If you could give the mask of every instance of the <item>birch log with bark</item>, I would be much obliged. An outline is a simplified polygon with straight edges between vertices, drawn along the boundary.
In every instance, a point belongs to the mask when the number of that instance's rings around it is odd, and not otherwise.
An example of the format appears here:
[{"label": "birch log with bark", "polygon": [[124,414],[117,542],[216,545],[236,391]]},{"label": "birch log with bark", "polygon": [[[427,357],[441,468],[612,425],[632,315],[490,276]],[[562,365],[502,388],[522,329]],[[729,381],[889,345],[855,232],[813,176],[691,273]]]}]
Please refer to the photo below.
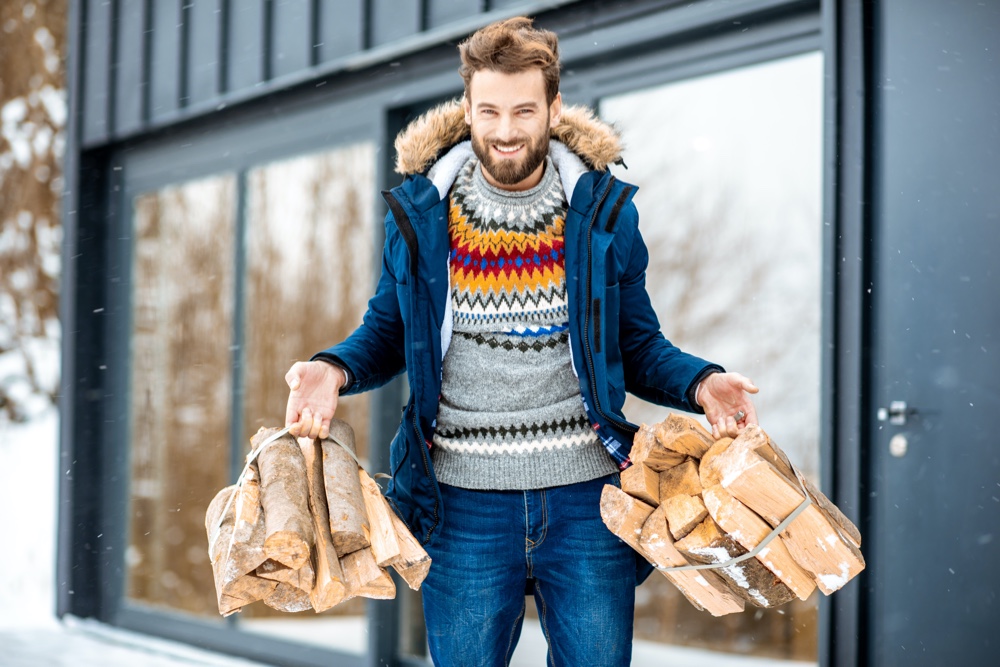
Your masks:
[{"label": "birch log with bark", "polygon": [[[294,570],[301,568],[310,557],[314,534],[308,498],[309,494],[305,462],[300,448],[293,436],[286,434],[266,446],[258,455],[257,462],[261,477],[261,495],[266,526],[265,551],[268,557]],[[254,449],[280,429],[261,428],[250,441]]]},{"label": "birch log with bark", "polygon": [[366,513],[356,459],[350,454],[356,454],[354,434],[350,426],[344,421],[334,418],[330,424],[330,438],[322,441],[324,481],[332,540],[338,555],[342,558],[350,553],[370,546],[370,526]]}]

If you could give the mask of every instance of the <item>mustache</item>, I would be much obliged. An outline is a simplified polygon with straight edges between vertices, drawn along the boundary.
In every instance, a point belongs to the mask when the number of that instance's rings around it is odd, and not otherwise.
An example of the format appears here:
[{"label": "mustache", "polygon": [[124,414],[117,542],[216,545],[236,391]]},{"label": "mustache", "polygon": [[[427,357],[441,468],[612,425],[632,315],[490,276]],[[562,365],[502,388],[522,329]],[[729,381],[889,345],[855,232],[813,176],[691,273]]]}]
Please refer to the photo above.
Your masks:
[{"label": "mustache", "polygon": [[483,139],[487,145],[508,148],[523,144],[531,144],[531,141],[529,137],[516,137],[516,138],[504,141],[487,137]]}]

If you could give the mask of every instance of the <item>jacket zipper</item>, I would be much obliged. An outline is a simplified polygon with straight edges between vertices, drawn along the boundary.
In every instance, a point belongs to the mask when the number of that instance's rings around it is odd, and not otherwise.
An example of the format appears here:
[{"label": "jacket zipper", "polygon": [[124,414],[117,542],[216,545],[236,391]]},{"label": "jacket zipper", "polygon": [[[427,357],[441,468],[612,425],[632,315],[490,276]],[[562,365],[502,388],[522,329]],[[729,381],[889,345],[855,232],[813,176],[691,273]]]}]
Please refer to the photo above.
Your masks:
[{"label": "jacket zipper", "polygon": [[[390,191],[386,190],[382,193],[393,215],[393,219],[408,249],[410,257],[410,274],[415,278],[417,274],[418,258],[418,242],[409,217],[397,199]],[[427,454],[427,444],[420,430],[417,416],[416,401],[414,401],[414,409],[412,415],[412,421],[413,429],[420,447],[425,474],[428,480],[432,479]],[[439,500],[435,494],[433,514],[433,523],[426,533],[422,542],[425,546],[430,540],[431,534],[439,523]]]},{"label": "jacket zipper", "polygon": [[[634,433],[638,431],[638,427],[634,425],[607,414],[600,407],[590,334],[590,326],[592,299],[592,233],[601,207],[604,203],[616,180],[612,175],[608,185],[603,192],[594,210],[587,232],[587,295],[584,328],[584,340],[592,393],[596,412],[606,420],[624,431]],[[607,227],[611,228],[624,201],[620,195],[613,212],[613,217],[609,219]]]}]

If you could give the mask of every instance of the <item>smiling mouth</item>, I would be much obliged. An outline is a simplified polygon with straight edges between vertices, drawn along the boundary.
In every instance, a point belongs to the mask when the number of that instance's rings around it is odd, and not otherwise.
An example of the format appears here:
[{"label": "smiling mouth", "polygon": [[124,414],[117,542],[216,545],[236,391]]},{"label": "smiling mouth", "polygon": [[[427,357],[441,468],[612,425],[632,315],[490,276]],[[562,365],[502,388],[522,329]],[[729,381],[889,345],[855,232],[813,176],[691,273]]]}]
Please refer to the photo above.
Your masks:
[{"label": "smiling mouth", "polygon": [[505,155],[509,155],[513,154],[517,152],[524,147],[524,144],[519,144],[512,146],[501,146],[494,143],[493,148],[498,152]]}]

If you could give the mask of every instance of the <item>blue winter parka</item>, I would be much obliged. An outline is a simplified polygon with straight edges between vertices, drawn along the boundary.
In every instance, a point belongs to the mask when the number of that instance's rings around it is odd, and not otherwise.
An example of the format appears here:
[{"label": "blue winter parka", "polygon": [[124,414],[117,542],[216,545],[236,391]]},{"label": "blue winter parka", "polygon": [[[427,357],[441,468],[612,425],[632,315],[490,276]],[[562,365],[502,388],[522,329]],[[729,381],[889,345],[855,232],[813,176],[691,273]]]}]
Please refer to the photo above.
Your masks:
[{"label": "blue winter parka", "polygon": [[[350,380],[340,393],[353,394],[378,388],[406,370],[411,394],[390,447],[390,481],[386,494],[416,537],[426,544],[434,539],[442,524],[443,509],[430,454],[442,379],[442,362],[451,338],[448,213],[450,189],[461,166],[473,156],[460,104],[451,101],[426,113],[397,138],[397,170],[406,174],[402,184],[382,194],[388,204],[381,274],[361,325],[344,341],[313,356],[346,367]],[[632,200],[637,188],[614,177],[606,167],[620,158],[621,147],[617,132],[581,107],[567,107],[552,137],[549,154],[560,176],[569,206],[565,222],[565,260],[572,362],[589,420],[613,460],[624,470],[637,426],[622,415],[626,391],[655,404],[700,413],[691,396],[698,380],[721,367],[681,351],[664,337],[646,289],[647,250],[638,229],[638,214]]]}]

